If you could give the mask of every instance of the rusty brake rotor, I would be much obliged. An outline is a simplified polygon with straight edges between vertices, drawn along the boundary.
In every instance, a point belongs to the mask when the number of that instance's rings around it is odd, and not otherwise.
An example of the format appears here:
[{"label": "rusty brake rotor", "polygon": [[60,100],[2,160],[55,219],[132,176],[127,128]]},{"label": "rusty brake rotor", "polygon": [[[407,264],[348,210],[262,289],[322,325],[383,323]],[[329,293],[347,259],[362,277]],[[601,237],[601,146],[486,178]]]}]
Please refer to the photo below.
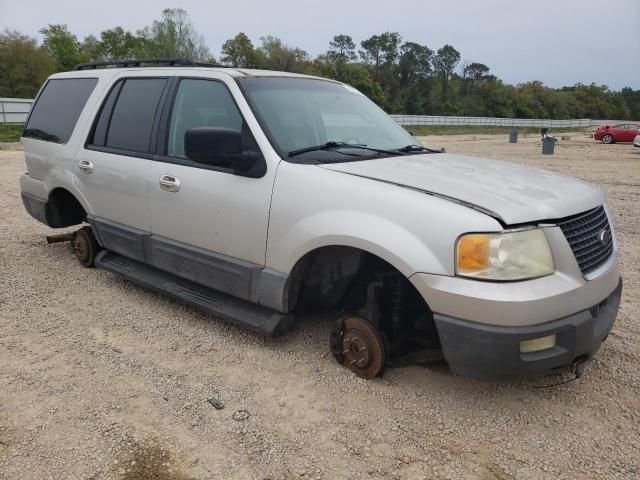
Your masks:
[{"label": "rusty brake rotor", "polygon": [[361,378],[370,379],[380,375],[384,369],[386,361],[386,353],[383,339],[377,328],[366,319],[358,316],[351,316],[340,320],[332,338],[332,348],[334,355],[338,361]]}]

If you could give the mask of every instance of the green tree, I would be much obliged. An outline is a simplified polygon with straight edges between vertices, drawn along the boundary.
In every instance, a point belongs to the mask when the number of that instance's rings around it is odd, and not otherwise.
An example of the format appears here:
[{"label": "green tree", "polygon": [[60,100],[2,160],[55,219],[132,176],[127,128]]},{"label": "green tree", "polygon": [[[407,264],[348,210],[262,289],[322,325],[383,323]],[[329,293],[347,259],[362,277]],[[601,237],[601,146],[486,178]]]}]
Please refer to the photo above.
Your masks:
[{"label": "green tree", "polygon": [[374,82],[379,83],[384,92],[384,96],[386,103],[381,106],[390,112],[397,112],[402,110],[402,98],[401,89],[398,76],[398,68],[399,48],[401,41],[401,37],[399,33],[395,32],[385,32],[379,35],[374,35],[362,41],[359,54],[364,63],[372,69]]},{"label": "green tree", "polygon": [[351,36],[343,34],[333,36],[333,40],[329,43],[330,47],[327,53],[329,57],[333,59],[337,63],[347,63],[356,60],[355,45]]},{"label": "green tree", "polygon": [[[489,66],[478,62],[465,62],[459,71],[461,75],[455,74],[461,55],[452,45],[445,45],[435,53],[424,45],[409,41],[402,43],[400,33],[387,31],[362,40],[356,56],[356,42],[347,34],[337,34],[330,40],[328,51],[312,59],[303,49],[287,45],[275,36],[263,36],[258,47],[242,32],[224,42],[222,49],[222,61],[233,66],[243,68],[251,67],[311,74],[335,79],[352,85],[390,113],[429,114],[543,118],[599,118],[640,120],[640,91],[626,87],[620,91],[612,91],[607,86],[578,84],[558,89],[551,88],[536,80],[514,86],[505,84],[491,73]],[[49,25],[41,30],[44,38],[40,48],[35,40],[15,32],[5,31],[0,37],[0,95],[33,96],[46,76],[52,71],[67,70],[87,60],[106,60],[160,57],[185,57],[200,61],[214,61],[202,35],[198,33],[185,9],[164,9],[160,19],[133,34],[118,26],[103,31],[98,35],[89,35],[81,42],[63,25]]]},{"label": "green tree", "polygon": [[464,65],[462,69],[462,86],[463,94],[472,94],[474,84],[488,76],[491,68],[481,63],[473,62]]},{"label": "green tree", "polygon": [[255,66],[256,60],[256,54],[255,49],[251,41],[244,32],[239,32],[234,38],[226,40],[222,47],[222,55],[221,59],[223,63],[229,64],[235,67],[248,68]]},{"label": "green tree", "polygon": [[634,90],[629,87],[624,87],[621,91],[621,95],[625,102],[628,108],[630,113],[629,118],[635,120],[640,120],[640,90]]},{"label": "green tree", "polygon": [[434,52],[427,47],[413,42],[406,42],[400,47],[399,68],[400,84],[402,91],[402,113],[407,113],[409,105],[417,105],[419,92],[416,88],[420,82],[424,85],[432,70],[431,60]]},{"label": "green tree", "polygon": [[81,51],[85,53],[89,58],[90,61],[97,61],[103,59],[102,46],[100,41],[93,35],[86,36],[81,45]]},{"label": "green tree", "polygon": [[369,70],[364,66],[360,64],[350,63],[343,64],[336,79],[352,86],[358,90],[379,105],[387,105],[387,100],[380,84],[374,81]]},{"label": "green tree", "polygon": [[571,87],[565,87],[560,90],[569,93],[575,98],[580,108],[576,113],[580,117],[598,119],[625,119],[632,118],[631,112],[623,94],[619,92],[612,92],[606,85],[597,85],[593,83],[589,85],[579,83]]},{"label": "green tree", "polygon": [[447,44],[438,50],[433,62],[435,72],[440,77],[442,84],[442,88],[441,93],[443,102],[446,99],[448,91],[448,85],[451,78],[460,59],[460,53],[453,47]]},{"label": "green tree", "polygon": [[147,26],[137,32],[140,43],[136,48],[143,58],[188,58],[198,61],[211,61],[213,58],[203,36],[197,32],[187,12],[180,8],[163,10],[161,20],[154,21],[151,26]]},{"label": "green tree", "polygon": [[[125,31],[122,27],[118,26],[111,29],[105,30],[100,33],[99,50],[100,58],[104,60],[129,59],[134,59],[141,46],[142,40],[130,31]],[[85,44],[87,43],[85,38]]]},{"label": "green tree", "polygon": [[289,47],[282,42],[279,38],[271,36],[261,37],[261,45],[256,51],[256,63],[259,68],[302,73],[306,71],[310,66],[308,54],[303,49]]},{"label": "green tree", "polygon": [[374,35],[362,41],[361,44],[362,50],[359,51],[359,55],[366,64],[373,66],[374,72],[374,77],[377,82],[380,78],[382,66],[390,67],[395,63],[398,57],[398,50],[401,40],[401,36],[396,32],[386,32],[379,35]]},{"label": "green tree", "polygon": [[392,66],[397,62],[399,54],[399,49],[402,39],[399,33],[395,32],[386,32],[380,35],[380,43],[383,56],[382,63],[385,66]]},{"label": "green tree", "polygon": [[318,62],[323,63],[331,67],[330,71],[326,71],[325,75],[334,78],[338,78],[344,65],[355,60],[357,56],[355,52],[355,44],[350,36],[342,34],[334,36],[332,40],[329,43],[329,50],[324,54],[319,55],[317,58]]},{"label": "green tree", "polygon": [[362,50],[358,51],[362,60],[365,64],[373,66],[375,78],[377,79],[382,56],[380,37],[378,35],[374,35],[364,40],[361,43]]},{"label": "green tree", "polygon": [[55,71],[55,63],[44,48],[38,46],[35,39],[14,31],[6,30],[0,34],[0,97],[33,98],[48,75]]},{"label": "green tree", "polygon": [[69,32],[67,25],[57,24],[51,24],[39,31],[43,36],[43,46],[56,63],[56,70],[61,71],[72,70],[77,64],[89,61],[89,56],[81,50],[81,45],[76,36]]},{"label": "green tree", "polygon": [[514,87],[509,85],[504,85],[502,81],[490,75],[477,83],[474,87],[473,93],[463,96],[460,101],[463,107],[463,115],[472,116],[507,117],[515,117],[514,109],[515,99],[517,94]]}]

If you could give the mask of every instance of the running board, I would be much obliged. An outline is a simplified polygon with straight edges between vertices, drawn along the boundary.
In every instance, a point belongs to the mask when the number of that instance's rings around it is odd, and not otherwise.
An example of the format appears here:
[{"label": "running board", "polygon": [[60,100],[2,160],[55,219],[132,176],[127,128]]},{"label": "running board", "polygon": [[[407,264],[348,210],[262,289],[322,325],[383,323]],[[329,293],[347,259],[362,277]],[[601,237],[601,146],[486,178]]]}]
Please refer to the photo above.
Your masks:
[{"label": "running board", "polygon": [[209,313],[217,317],[271,338],[285,334],[293,329],[293,316],[280,313],[262,306],[257,305],[199,285],[153,267],[125,257],[108,250],[102,250],[95,259],[96,266],[120,275],[132,282],[149,289],[166,295]]}]

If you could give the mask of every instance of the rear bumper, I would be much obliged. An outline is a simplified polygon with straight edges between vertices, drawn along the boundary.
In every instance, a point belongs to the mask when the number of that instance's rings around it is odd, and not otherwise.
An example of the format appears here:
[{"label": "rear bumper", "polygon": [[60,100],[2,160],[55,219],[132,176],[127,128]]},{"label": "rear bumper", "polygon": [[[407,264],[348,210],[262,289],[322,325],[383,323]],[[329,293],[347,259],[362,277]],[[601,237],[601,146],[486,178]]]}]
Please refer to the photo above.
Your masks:
[{"label": "rear bumper", "polygon": [[[516,327],[503,327],[481,324],[437,314],[433,314],[439,334],[444,356],[453,372],[462,375],[475,378],[494,379],[544,375],[571,366],[575,363],[583,361],[593,356],[609,333],[617,316],[622,290],[622,280],[620,278],[617,286],[609,296],[592,307],[553,321],[537,325]],[[556,346],[539,352],[520,353],[520,341],[556,334]]]},{"label": "rear bumper", "polygon": [[48,193],[45,184],[41,181],[32,177],[28,174],[23,174],[20,179],[21,196],[25,208],[30,215],[37,220],[48,225],[47,218],[47,203]]},{"label": "rear bumper", "polygon": [[47,218],[47,201],[30,194],[21,191],[22,202],[26,210],[32,217],[41,222],[48,225]]}]

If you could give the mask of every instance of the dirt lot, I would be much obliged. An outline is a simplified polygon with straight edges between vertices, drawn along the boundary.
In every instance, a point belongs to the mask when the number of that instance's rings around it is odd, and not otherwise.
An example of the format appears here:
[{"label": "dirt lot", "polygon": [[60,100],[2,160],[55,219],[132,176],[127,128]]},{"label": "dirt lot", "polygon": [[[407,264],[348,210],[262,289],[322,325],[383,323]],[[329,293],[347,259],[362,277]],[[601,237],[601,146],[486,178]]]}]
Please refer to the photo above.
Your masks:
[{"label": "dirt lot", "polygon": [[[427,137],[429,144],[457,152],[520,162],[578,176],[606,189],[622,255],[621,270],[626,284],[620,314],[611,336],[578,381],[544,389],[568,376],[513,383],[485,383],[452,376],[444,366],[395,368],[374,381],[358,380],[327,355],[329,322],[321,318],[302,318],[293,334],[275,341],[263,339],[133,285],[105,271],[83,269],[71,255],[68,245],[45,245],[45,235],[51,231],[28,216],[20,203],[18,177],[23,171],[23,152],[0,150],[0,472],[0,478],[13,479],[183,479],[372,478],[383,479],[638,478],[640,470],[640,152],[629,145],[605,146],[579,136],[559,143],[554,156],[541,156],[539,139],[532,135],[511,146],[505,136]],[[217,411],[206,400],[213,397],[223,401],[225,408]]]}]

